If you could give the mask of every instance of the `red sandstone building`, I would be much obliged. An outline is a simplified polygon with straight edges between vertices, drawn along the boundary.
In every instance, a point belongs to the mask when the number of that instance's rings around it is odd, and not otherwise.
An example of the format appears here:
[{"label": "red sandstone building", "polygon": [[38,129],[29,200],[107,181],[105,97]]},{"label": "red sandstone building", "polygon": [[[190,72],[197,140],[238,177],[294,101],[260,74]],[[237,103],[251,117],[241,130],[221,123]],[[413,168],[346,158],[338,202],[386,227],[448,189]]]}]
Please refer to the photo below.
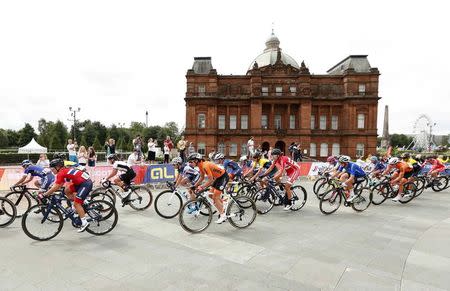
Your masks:
[{"label": "red sandstone building", "polygon": [[378,94],[379,70],[371,67],[365,55],[350,55],[322,75],[311,74],[303,61],[300,66],[294,59],[281,50],[278,39],[273,33],[266,43],[266,49],[253,61],[245,75],[219,75],[212,65],[210,57],[195,57],[193,68],[187,71],[186,118],[185,138],[192,142],[198,151],[204,154],[214,150],[218,150],[233,158],[246,154],[246,145],[250,136],[254,137],[255,147],[260,146],[264,149],[271,147],[277,147],[286,152],[289,145],[293,142],[299,142],[307,155],[317,159],[322,159],[332,154],[346,154],[354,157],[358,155],[364,156],[376,151]]}]

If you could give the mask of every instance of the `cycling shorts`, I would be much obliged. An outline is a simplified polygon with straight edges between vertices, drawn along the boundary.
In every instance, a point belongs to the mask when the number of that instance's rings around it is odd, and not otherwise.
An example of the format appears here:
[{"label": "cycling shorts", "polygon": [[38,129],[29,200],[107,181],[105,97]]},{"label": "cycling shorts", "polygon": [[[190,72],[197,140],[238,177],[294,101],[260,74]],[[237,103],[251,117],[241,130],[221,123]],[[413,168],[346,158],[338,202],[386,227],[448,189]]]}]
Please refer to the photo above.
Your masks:
[{"label": "cycling shorts", "polygon": [[223,191],[225,188],[229,180],[229,176],[228,173],[225,172],[223,175],[216,179],[212,185],[212,187],[218,190]]},{"label": "cycling shorts", "polygon": [[300,174],[300,168],[298,167],[292,167],[286,170],[286,174],[288,178],[287,183],[291,184],[291,185],[295,183],[295,181],[299,178]]},{"label": "cycling shorts", "polygon": [[91,191],[93,186],[93,182],[90,180],[86,180],[80,184],[75,186],[75,189],[77,194],[74,200],[74,202],[80,203],[81,204],[87,197]]},{"label": "cycling shorts", "polygon": [[130,170],[124,173],[119,176],[119,179],[125,183],[123,184],[130,185],[132,180],[136,177],[136,173],[132,170]]}]

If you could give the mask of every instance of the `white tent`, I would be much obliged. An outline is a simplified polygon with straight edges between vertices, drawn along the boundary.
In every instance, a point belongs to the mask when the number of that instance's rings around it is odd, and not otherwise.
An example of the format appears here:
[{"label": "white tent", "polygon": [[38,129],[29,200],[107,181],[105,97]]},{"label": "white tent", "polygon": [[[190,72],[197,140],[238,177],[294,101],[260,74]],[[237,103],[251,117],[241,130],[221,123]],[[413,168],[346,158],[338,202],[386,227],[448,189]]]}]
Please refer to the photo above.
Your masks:
[{"label": "white tent", "polygon": [[26,154],[35,153],[47,153],[47,148],[45,147],[43,147],[36,142],[34,138],[33,138],[27,145],[18,149],[18,153],[28,153]]}]

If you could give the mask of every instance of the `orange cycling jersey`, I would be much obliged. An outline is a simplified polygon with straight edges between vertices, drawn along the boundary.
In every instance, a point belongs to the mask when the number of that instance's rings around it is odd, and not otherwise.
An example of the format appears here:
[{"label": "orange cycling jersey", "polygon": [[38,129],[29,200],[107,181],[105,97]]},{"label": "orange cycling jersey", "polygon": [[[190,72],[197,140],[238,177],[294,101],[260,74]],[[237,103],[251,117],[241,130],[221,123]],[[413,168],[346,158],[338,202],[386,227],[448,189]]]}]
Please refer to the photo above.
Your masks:
[{"label": "orange cycling jersey", "polygon": [[205,174],[209,177],[219,178],[220,177],[225,173],[226,173],[225,169],[216,164],[211,162],[206,161],[201,163],[203,164],[198,168],[200,168],[200,172],[201,174]]},{"label": "orange cycling jersey", "polygon": [[395,168],[399,170],[400,172],[407,173],[413,170],[413,167],[408,164],[408,163],[401,161],[402,162],[398,162],[395,166]]}]

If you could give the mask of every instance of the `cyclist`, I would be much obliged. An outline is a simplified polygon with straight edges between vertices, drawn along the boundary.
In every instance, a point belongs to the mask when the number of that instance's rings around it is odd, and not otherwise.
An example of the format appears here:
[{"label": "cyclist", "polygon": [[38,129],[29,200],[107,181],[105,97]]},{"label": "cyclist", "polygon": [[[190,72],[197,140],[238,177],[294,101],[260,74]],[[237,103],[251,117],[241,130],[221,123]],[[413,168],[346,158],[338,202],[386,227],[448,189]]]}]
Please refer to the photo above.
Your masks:
[{"label": "cyclist", "polygon": [[399,190],[397,196],[392,199],[392,201],[398,202],[402,197],[403,190],[403,186],[412,175],[413,173],[413,167],[396,157],[389,158],[387,169],[383,173],[383,175],[388,174],[393,168],[395,171],[391,178],[391,185],[399,185]]},{"label": "cyclist", "polygon": [[[444,171],[445,171],[445,165],[435,156],[428,156],[426,159],[424,164],[429,164],[432,166],[428,174],[433,178],[436,178],[438,175],[440,173]],[[429,187],[431,186],[431,182],[430,184],[426,186]]]},{"label": "cyclist", "polygon": [[238,165],[242,168],[243,176],[244,177],[251,176],[253,175],[255,171],[256,163],[255,163],[245,155],[244,155],[240,157],[239,162],[240,160],[240,165]]},{"label": "cyclist", "polygon": [[75,191],[67,196],[69,199],[74,201],[74,207],[80,218],[82,224],[77,232],[82,232],[89,226],[89,222],[87,220],[85,216],[85,212],[82,205],[84,201],[89,194],[93,187],[93,183],[88,173],[74,168],[65,167],[63,159],[53,159],[50,163],[50,167],[52,171],[56,176],[56,180],[53,186],[43,194],[39,194],[39,198],[41,199],[52,194],[62,187],[65,181],[71,181],[73,185]]},{"label": "cyclist", "polygon": [[[215,222],[219,224],[227,220],[226,214],[225,214],[222,201],[221,196],[229,180],[229,176],[223,167],[217,165],[212,162],[206,161],[203,159],[201,154],[197,153],[193,153],[188,157],[188,161],[191,167],[198,167],[200,170],[200,176],[199,180],[195,183],[194,187],[196,187],[198,192],[210,186],[211,186],[210,195],[213,200],[215,206],[220,214],[218,220]],[[205,175],[209,180],[203,184],[201,184],[205,178]]]},{"label": "cyclist", "polygon": [[214,162],[218,164],[223,166],[223,167],[229,175],[231,180],[232,180],[236,177],[241,177],[242,175],[242,170],[238,163],[234,161],[229,159],[225,159],[224,154],[220,153],[216,153],[213,157]]},{"label": "cyclist", "polygon": [[412,180],[413,177],[417,176],[420,172],[422,168],[422,167],[419,163],[419,162],[412,158],[409,153],[403,153],[401,157],[404,162],[408,163],[413,169],[412,177],[409,179],[407,180]]},{"label": "cyclist", "polygon": [[[284,210],[290,210],[294,205],[295,201],[294,201],[291,188],[300,175],[300,166],[290,158],[283,155],[280,149],[276,148],[271,151],[272,164],[266,171],[267,175],[271,173],[274,168],[277,167],[277,172],[274,176],[273,179],[279,183],[281,183],[281,178],[285,171],[288,178],[285,184],[286,196],[285,206]],[[262,175],[266,177],[266,174]]]},{"label": "cyclist", "polygon": [[50,169],[40,167],[32,164],[31,160],[25,160],[20,164],[24,169],[24,173],[20,180],[16,182],[13,186],[25,185],[33,180],[36,176],[40,178],[39,180],[35,180],[34,185],[40,189],[39,193],[40,192],[44,192],[54,183],[55,177]]},{"label": "cyclist", "polygon": [[181,157],[177,157],[172,160],[172,164],[174,165],[175,169],[177,169],[178,173],[177,177],[175,181],[175,188],[179,186],[180,185],[188,186],[189,188],[189,195],[191,200],[195,200],[195,195],[190,187],[192,187],[197,182],[200,177],[200,175],[199,171],[192,167],[186,162],[184,164]]},{"label": "cyclist", "polygon": [[370,160],[373,165],[373,168],[370,174],[372,177],[379,178],[383,172],[386,168],[385,164],[381,161],[379,160],[377,156],[371,156]]},{"label": "cyclist", "polygon": [[[263,177],[263,175],[269,178],[271,180],[278,171],[276,167],[275,167],[270,171],[272,172],[268,172],[268,169],[271,167],[272,163],[271,161],[262,157],[262,153],[260,151],[256,151],[253,156],[254,162],[256,166],[256,171],[250,180],[250,183],[259,177]],[[262,180],[261,184],[264,188],[266,185],[265,181]]]},{"label": "cyclist", "polygon": [[129,201],[128,200],[131,193],[131,189],[130,187],[132,180],[136,177],[136,173],[134,171],[131,166],[130,166],[125,162],[118,160],[117,154],[109,154],[107,157],[108,162],[112,165],[112,171],[106,178],[102,179],[102,182],[107,181],[113,177],[119,172],[122,174],[115,178],[113,182],[122,188],[124,192],[122,194],[122,205]]},{"label": "cyclist", "polygon": [[338,161],[340,166],[334,174],[330,178],[338,177],[336,176],[340,175],[339,180],[343,183],[341,184],[346,192],[346,198],[347,202],[350,202],[357,197],[354,192],[353,187],[356,182],[361,178],[365,177],[367,175],[364,171],[360,166],[353,162],[351,162],[351,157],[344,155],[340,156]]}]

